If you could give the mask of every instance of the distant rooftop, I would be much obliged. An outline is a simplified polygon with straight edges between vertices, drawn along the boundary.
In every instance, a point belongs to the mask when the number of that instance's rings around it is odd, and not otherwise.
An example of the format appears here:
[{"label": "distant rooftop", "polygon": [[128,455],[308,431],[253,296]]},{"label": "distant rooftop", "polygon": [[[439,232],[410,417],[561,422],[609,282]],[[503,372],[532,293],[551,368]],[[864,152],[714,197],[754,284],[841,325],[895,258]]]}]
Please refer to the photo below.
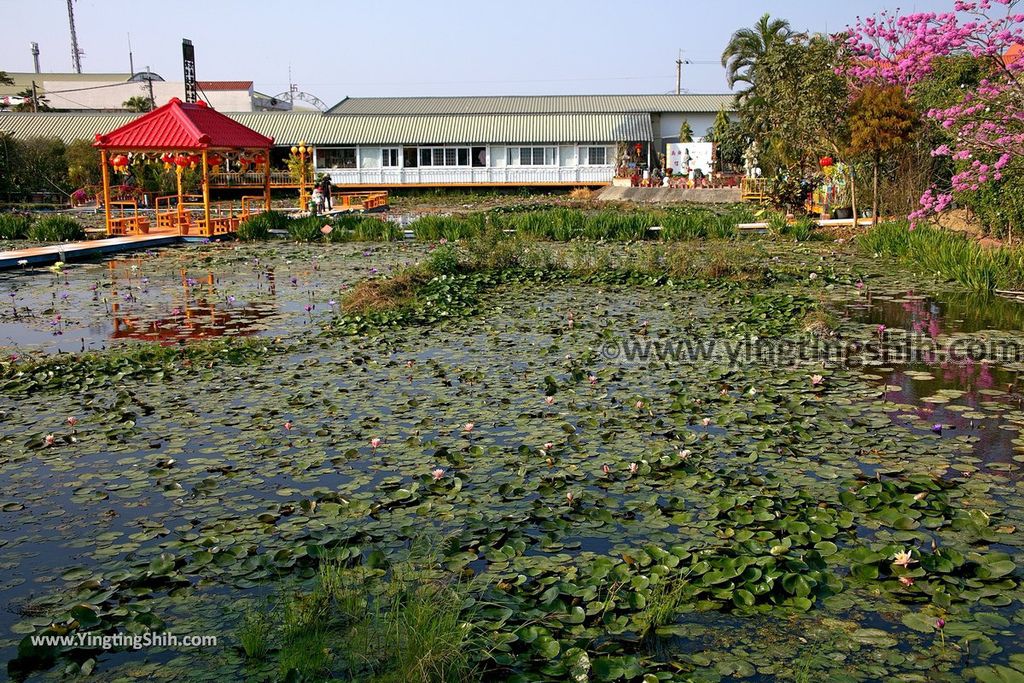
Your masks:
[{"label": "distant rooftop", "polygon": [[684,94],[680,95],[566,95],[544,96],[479,96],[457,97],[380,97],[346,98],[328,110],[327,114],[364,115],[462,115],[489,114],[567,114],[671,112],[714,113],[723,108],[730,110],[733,106],[733,94]]}]

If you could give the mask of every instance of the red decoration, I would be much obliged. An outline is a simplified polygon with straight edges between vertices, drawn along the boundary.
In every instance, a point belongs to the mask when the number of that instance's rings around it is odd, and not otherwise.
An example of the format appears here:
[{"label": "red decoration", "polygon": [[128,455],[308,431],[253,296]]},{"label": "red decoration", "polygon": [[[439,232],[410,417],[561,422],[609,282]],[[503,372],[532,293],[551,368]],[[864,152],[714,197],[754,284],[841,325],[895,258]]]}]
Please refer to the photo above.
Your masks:
[{"label": "red decoration", "polygon": [[190,165],[191,161],[189,156],[184,154],[178,154],[174,159],[174,163],[178,166],[182,168],[186,167]]},{"label": "red decoration", "polygon": [[819,163],[822,168],[826,168],[834,165],[834,161],[832,157],[825,157],[821,158]]},{"label": "red decoration", "polygon": [[223,158],[218,154],[208,155],[207,161],[208,165],[212,167],[217,167],[223,165]]},{"label": "red decoration", "polygon": [[117,171],[124,171],[130,163],[130,161],[126,155],[118,154],[112,157],[110,161],[111,166]]},{"label": "red decoration", "polygon": [[265,155],[261,154],[257,154],[253,159],[254,163],[261,166],[265,163],[266,159]]}]

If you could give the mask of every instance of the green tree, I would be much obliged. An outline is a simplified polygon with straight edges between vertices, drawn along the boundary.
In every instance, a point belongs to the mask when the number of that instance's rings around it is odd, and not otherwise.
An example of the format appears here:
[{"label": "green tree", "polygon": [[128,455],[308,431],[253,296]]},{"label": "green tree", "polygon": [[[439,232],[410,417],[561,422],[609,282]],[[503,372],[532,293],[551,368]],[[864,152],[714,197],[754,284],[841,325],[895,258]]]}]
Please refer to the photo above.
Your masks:
[{"label": "green tree", "polygon": [[78,188],[101,183],[100,156],[99,152],[88,140],[76,140],[68,145],[65,151],[65,157],[68,167],[68,178],[72,187]]},{"label": "green tree", "polygon": [[691,125],[685,117],[680,125],[679,136],[679,143],[693,143],[693,131]]},{"label": "green tree", "polygon": [[835,70],[841,59],[840,45],[824,36],[817,35],[793,34],[790,39],[776,44],[750,70],[755,85],[752,95],[742,102],[739,111],[744,131],[758,142],[762,151],[761,166],[771,171],[789,173],[817,168],[817,158],[825,154],[839,156],[848,144],[848,91],[846,82]]},{"label": "green tree", "polygon": [[706,131],[705,141],[715,143],[715,154],[719,170],[724,171],[726,165],[736,166],[742,163],[742,157],[748,143],[741,126],[738,122],[731,120],[729,116],[724,109],[720,109],[715,119],[713,126]]},{"label": "green tree", "polygon": [[13,79],[11,79],[7,72],[0,70],[0,85],[13,85],[14,83]]},{"label": "green tree", "polygon": [[870,157],[872,168],[872,194],[873,224],[877,225],[879,208],[879,169],[883,155],[891,152],[908,143],[920,118],[918,113],[907,100],[903,88],[896,86],[869,85],[859,94],[850,107],[850,138],[849,153],[854,156],[865,155]]},{"label": "green tree", "polygon": [[3,141],[7,167],[4,180],[5,189],[12,194],[24,195],[36,192],[55,192],[67,195],[71,189],[68,180],[68,167],[65,155],[65,145],[60,139],[39,137],[20,140],[6,135]]},{"label": "green tree", "polygon": [[136,95],[129,98],[122,103],[122,107],[128,111],[132,112],[143,113],[151,111],[152,107],[152,101],[147,97]]},{"label": "green tree", "polygon": [[773,19],[766,12],[752,28],[743,28],[733,33],[722,54],[721,62],[726,71],[726,77],[730,88],[735,87],[736,83],[746,83],[753,87],[755,83],[754,68],[759,60],[769,53],[774,46],[786,42],[792,34],[789,22],[781,19]]}]

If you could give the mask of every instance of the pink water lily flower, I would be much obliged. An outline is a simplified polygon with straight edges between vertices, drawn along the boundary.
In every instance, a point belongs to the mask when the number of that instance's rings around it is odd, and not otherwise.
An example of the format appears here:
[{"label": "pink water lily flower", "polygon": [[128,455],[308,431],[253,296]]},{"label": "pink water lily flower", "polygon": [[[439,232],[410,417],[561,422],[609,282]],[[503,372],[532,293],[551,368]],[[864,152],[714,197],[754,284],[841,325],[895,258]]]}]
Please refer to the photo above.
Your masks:
[{"label": "pink water lily flower", "polygon": [[437,468],[432,470],[431,474],[434,481],[438,481],[443,478],[444,474],[445,474],[445,470],[441,468]]},{"label": "pink water lily flower", "polygon": [[554,444],[551,442],[547,442],[543,445],[543,449],[545,452],[549,451],[554,448]]},{"label": "pink water lily flower", "polygon": [[54,445],[55,441],[55,437],[53,433],[47,434],[44,438],[44,442],[45,446],[49,447]]},{"label": "pink water lily flower", "polygon": [[472,432],[475,426],[476,425],[472,422],[468,422],[464,424],[463,431],[465,432]]},{"label": "pink water lily flower", "polygon": [[705,427],[709,426],[712,422],[711,418],[706,417],[701,420],[701,424]]},{"label": "pink water lily flower", "polygon": [[899,576],[899,581],[903,586],[908,587],[913,586],[915,582],[913,578],[908,576]]},{"label": "pink water lily flower", "polygon": [[71,416],[69,416],[66,421],[69,426],[74,427],[77,425],[78,421],[77,417]]},{"label": "pink water lily flower", "polygon": [[689,449],[685,449],[678,452],[678,456],[683,460],[687,460],[691,455],[692,453]]},{"label": "pink water lily flower", "polygon": [[644,403],[642,400],[638,400],[635,404],[635,408],[638,410],[642,410],[644,407]]},{"label": "pink water lily flower", "polygon": [[629,465],[629,470],[630,474],[636,474],[638,471],[639,467],[638,463],[634,462]]},{"label": "pink water lily flower", "polygon": [[286,431],[288,431],[292,430],[294,426],[292,421],[290,420],[289,420],[285,422],[283,426]]},{"label": "pink water lily flower", "polygon": [[818,386],[822,384],[824,380],[823,376],[819,374],[811,375],[811,382],[812,386]]},{"label": "pink water lily flower", "polygon": [[549,406],[553,405],[555,402],[555,397],[553,396],[546,396],[545,399],[545,403]]},{"label": "pink water lily flower", "polygon": [[566,498],[567,502],[571,505],[575,502],[575,497],[574,492],[570,491],[566,493]]},{"label": "pink water lily flower", "polygon": [[591,385],[594,386],[597,384],[598,380],[597,376],[596,376],[592,374],[588,376],[588,380]]},{"label": "pink water lily flower", "polygon": [[375,450],[381,446],[383,442],[381,438],[377,437],[373,437],[370,441],[371,448]]},{"label": "pink water lily flower", "polygon": [[602,473],[606,476],[610,476],[611,470],[610,466],[606,464],[603,464],[601,470],[602,468]]}]

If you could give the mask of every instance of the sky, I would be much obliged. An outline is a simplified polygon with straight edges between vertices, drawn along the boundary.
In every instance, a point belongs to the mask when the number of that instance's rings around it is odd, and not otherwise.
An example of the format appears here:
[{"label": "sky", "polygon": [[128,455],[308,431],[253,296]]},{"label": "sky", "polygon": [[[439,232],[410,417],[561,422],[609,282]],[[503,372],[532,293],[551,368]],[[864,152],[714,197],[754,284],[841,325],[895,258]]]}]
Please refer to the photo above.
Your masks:
[{"label": "sky", "polygon": [[[136,72],[148,67],[170,81],[182,81],[181,38],[194,41],[199,80],[254,80],[256,90],[272,96],[288,89],[290,67],[292,82],[330,105],[347,96],[669,93],[676,89],[675,60],[680,56],[691,63],[683,66],[683,90],[696,93],[728,92],[720,59],[722,50],[735,29],[752,25],[763,12],[789,20],[796,30],[837,32],[861,17],[898,7],[896,0],[847,0],[843,2],[783,0],[760,2],[729,0],[641,2],[634,0],[521,0],[510,2],[446,0],[378,0],[371,2],[240,0],[75,0],[75,19],[84,72],[129,72],[129,35]],[[30,42],[39,42],[42,71],[72,71],[66,0],[0,0],[0,71],[33,71]],[[954,0],[919,0],[902,3],[905,11],[949,10]]]}]

